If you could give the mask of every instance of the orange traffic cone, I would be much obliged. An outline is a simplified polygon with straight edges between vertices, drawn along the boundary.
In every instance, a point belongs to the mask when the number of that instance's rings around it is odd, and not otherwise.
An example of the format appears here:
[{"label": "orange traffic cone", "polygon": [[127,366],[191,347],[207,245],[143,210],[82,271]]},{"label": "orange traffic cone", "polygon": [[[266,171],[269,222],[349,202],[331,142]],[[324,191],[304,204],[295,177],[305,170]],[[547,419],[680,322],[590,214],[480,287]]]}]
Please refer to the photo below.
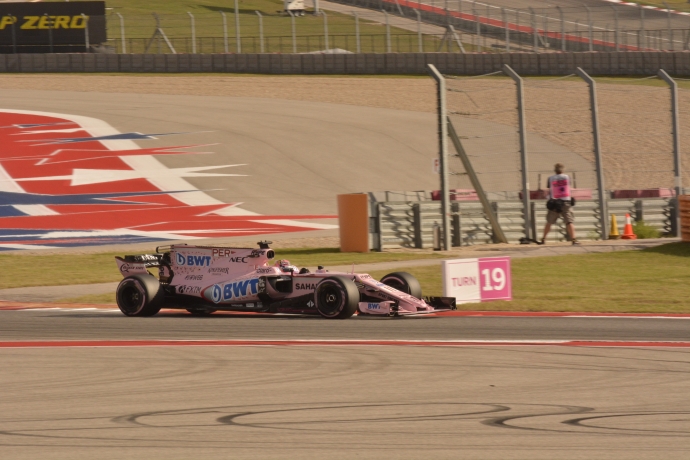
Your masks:
[{"label": "orange traffic cone", "polygon": [[637,237],[634,232],[632,227],[630,214],[626,214],[626,222],[623,235],[620,237],[623,239],[627,239],[632,240],[637,238]]}]

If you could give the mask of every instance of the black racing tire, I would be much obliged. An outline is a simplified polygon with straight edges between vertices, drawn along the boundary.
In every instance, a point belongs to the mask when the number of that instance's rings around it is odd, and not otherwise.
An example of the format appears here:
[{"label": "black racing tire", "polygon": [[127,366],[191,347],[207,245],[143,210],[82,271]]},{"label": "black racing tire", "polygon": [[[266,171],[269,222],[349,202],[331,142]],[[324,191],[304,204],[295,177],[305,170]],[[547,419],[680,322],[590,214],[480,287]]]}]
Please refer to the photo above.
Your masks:
[{"label": "black racing tire", "polygon": [[127,316],[152,316],[158,313],[162,307],[164,295],[164,293],[159,282],[154,276],[150,275],[139,274],[126,277],[120,282],[116,290],[116,298],[118,306],[122,313]]},{"label": "black racing tire", "polygon": [[402,292],[411,295],[416,298],[421,299],[422,295],[422,290],[419,281],[412,275],[406,272],[393,272],[381,278],[381,282]]},{"label": "black racing tire", "polygon": [[323,279],[319,282],[314,292],[314,299],[318,313],[324,318],[333,319],[343,319],[350,318],[357,311],[360,295],[358,290],[353,281],[344,276],[332,276]]},{"label": "black racing tire", "polygon": [[187,308],[189,309],[185,309],[193,316],[200,317],[208,316],[216,312],[217,311],[216,309],[206,308]]}]

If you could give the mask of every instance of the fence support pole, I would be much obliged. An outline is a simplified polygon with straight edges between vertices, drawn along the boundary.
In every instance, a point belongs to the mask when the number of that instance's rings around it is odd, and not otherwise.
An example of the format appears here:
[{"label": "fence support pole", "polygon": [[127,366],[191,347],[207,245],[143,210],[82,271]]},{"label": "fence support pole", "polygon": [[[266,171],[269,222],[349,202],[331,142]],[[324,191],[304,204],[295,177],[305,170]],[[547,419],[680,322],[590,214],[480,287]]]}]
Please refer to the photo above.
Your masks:
[{"label": "fence support pole", "polygon": [[419,10],[416,9],[414,10],[417,16],[417,25],[418,41],[419,53],[423,53],[424,52],[423,47],[422,28],[421,14],[420,14]]},{"label": "fence support pole", "polygon": [[197,54],[196,41],[195,19],[191,12],[187,12],[190,18],[191,26],[191,32],[192,50],[192,54]]},{"label": "fence support pole", "polygon": [[529,9],[530,13],[530,18],[531,26],[533,34],[533,50],[536,54],[537,53],[539,52],[538,43],[538,32],[536,24],[536,18],[534,10],[530,7]]},{"label": "fence support pole", "polygon": [[[676,200],[678,203],[679,197],[683,193],[682,183],[681,158],[680,153],[679,117],[678,94],[677,85],[676,81],[672,78],[661,68],[658,72],[658,76],[668,84],[670,89],[671,103],[672,127],[674,163],[674,186],[676,194]],[[679,217],[679,213],[676,213],[677,223],[676,221],[677,237],[681,236]]]},{"label": "fence support pole", "polygon": [[328,24],[327,15],[324,11],[321,11],[320,14],[323,15],[324,32],[325,42],[325,46],[327,52],[330,49],[329,42]]},{"label": "fence support pole", "polygon": [[7,15],[12,19],[10,19],[12,23],[11,28],[12,26],[11,34],[12,32],[12,38],[13,54],[17,54],[17,49],[16,30],[16,26],[17,18],[12,15]]},{"label": "fence support pole", "polygon": [[612,5],[610,5],[614,12],[614,30],[615,28],[614,35],[615,47],[615,51],[618,52],[620,51],[619,42],[619,33],[618,14],[618,10]]},{"label": "fence support pole", "polygon": [[290,11],[289,10],[287,11],[291,18],[291,22],[292,42],[292,49],[293,55],[297,53],[296,32],[295,18],[294,14]]},{"label": "fence support pole", "polygon": [[430,74],[437,81],[437,100],[439,147],[441,194],[442,222],[443,235],[441,248],[446,251],[450,249],[450,215],[448,177],[447,150],[448,128],[446,101],[446,84],[444,78],[434,65],[428,64],[427,66]]},{"label": "fence support pole", "polygon": [[235,24],[237,49],[237,53],[241,53],[241,42],[240,25],[240,21],[238,4],[238,0],[234,0],[234,4]]},{"label": "fence support pole", "polygon": [[595,159],[598,191],[598,197],[600,209],[600,223],[602,240],[608,239],[608,214],[603,169],[599,131],[597,98],[595,81],[581,68],[577,66],[576,73],[589,85],[590,99],[590,106],[592,121],[593,145]]},{"label": "fence support pole", "polygon": [[[640,4],[640,21],[641,25],[640,32],[642,39],[637,41],[641,42],[639,44],[639,48],[646,48],[646,41],[645,21],[644,6]],[[644,51],[644,49],[640,49],[637,51]]]},{"label": "fence support pole", "polygon": [[121,43],[122,53],[126,55],[126,42],[125,33],[124,20],[123,16],[119,13],[114,13],[118,16],[120,24],[121,39]]},{"label": "fence support pole", "polygon": [[509,26],[507,20],[507,15],[505,9],[506,8],[501,8],[502,19],[505,30],[505,38],[506,46],[505,44],[506,52],[510,54],[510,31]]},{"label": "fence support pole", "polygon": [[563,12],[561,7],[560,6],[556,6],[556,7],[559,12],[561,27],[561,51],[565,52],[566,50],[565,24]]},{"label": "fence support pole", "polygon": [[392,53],[391,44],[390,25],[388,13],[384,10],[380,10],[384,13],[385,18],[386,32],[386,49],[387,53]]},{"label": "fence support pole", "polygon": [[475,52],[479,52],[481,45],[481,23],[480,23],[476,8],[476,0],[474,0],[472,6],[472,12],[474,19],[476,23],[476,47]]},{"label": "fence support pole", "polygon": [[512,78],[516,85],[517,95],[519,130],[520,154],[522,174],[522,194],[524,225],[524,233],[526,238],[531,239],[536,238],[536,235],[531,235],[530,193],[529,176],[526,137],[526,127],[523,80],[510,66],[504,64],[503,68],[503,72],[507,75]]},{"label": "fence support pole", "polygon": [[264,54],[264,43],[263,24],[263,20],[262,15],[259,11],[255,11],[255,12],[258,16],[259,20],[259,30],[260,48],[260,52]]},{"label": "fence support pole", "polygon": [[[90,48],[89,33],[89,28],[88,24],[89,20],[89,17],[82,13],[81,15],[84,21],[85,25],[85,42],[86,52],[89,52]],[[51,26],[51,31],[52,29],[52,24]]]},{"label": "fence support pole", "polygon": [[224,50],[225,53],[229,53],[228,35],[227,22],[226,14],[224,12],[220,12],[221,16],[222,16],[223,28]]},{"label": "fence support pole", "polygon": [[591,16],[591,11],[589,7],[585,5],[584,6],[586,9],[587,13],[588,29],[588,48],[591,53],[593,50],[593,26]]},{"label": "fence support pole", "polygon": [[671,23],[671,10],[665,0],[662,2],[667,12],[667,24],[668,36],[669,44],[668,49],[672,51],[674,50],[673,39],[673,33]]},{"label": "fence support pole", "polygon": [[361,43],[360,32],[359,21],[359,17],[357,12],[353,12],[353,14],[355,18],[355,23],[356,45],[356,53],[359,54],[361,53]]},{"label": "fence support pole", "polygon": [[[53,40],[52,27],[52,23],[47,13],[44,13],[45,22],[48,24],[48,30],[49,52],[52,53],[54,52]],[[88,48],[87,46],[87,50],[88,52]]]}]

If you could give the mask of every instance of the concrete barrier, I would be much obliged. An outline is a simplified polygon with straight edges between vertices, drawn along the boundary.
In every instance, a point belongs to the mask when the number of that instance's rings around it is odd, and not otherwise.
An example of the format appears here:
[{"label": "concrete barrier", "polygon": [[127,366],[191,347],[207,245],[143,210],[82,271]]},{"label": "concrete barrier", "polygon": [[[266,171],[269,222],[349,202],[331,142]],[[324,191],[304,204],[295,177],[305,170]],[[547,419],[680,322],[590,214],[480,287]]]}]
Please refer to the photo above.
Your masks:
[{"label": "concrete barrier", "polygon": [[352,75],[401,74],[405,75],[426,74],[426,64],[434,64],[443,74],[478,75],[500,71],[503,64],[509,64],[519,75],[567,75],[573,73],[576,67],[581,67],[592,75],[621,75],[650,76],[663,69],[673,76],[684,77],[690,76],[690,52],[587,52],[583,53],[480,53],[476,54],[442,53],[337,54],[151,54],[147,55],[135,54],[108,55],[100,54],[0,54],[0,73],[85,72],[89,73],[110,72],[137,73],[246,73],[269,74],[348,74]]}]

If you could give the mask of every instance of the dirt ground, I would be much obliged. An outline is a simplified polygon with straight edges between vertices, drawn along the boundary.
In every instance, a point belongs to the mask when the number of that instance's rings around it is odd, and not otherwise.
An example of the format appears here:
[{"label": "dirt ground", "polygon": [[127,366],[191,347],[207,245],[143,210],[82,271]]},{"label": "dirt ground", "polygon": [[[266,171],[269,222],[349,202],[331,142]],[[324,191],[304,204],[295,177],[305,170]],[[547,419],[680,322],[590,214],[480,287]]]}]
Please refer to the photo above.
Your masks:
[{"label": "dirt ground", "polygon": [[[255,97],[332,103],[426,112],[436,111],[435,84],[431,78],[421,77],[398,78],[386,77],[250,76],[195,75],[191,76],[123,75],[32,75],[0,75],[0,90],[22,89],[122,93]],[[604,83],[598,85],[598,100],[600,120],[600,134],[607,189],[625,189],[673,187],[672,145],[669,90],[664,87]],[[527,79],[525,87],[527,127],[529,131],[560,145],[594,163],[592,129],[587,86],[580,79]],[[449,80],[449,110],[466,117],[485,120],[517,127],[516,102],[513,83],[505,78],[459,78]],[[690,90],[680,90],[679,99],[681,111],[680,137],[681,145],[690,145],[690,102]],[[539,164],[539,152],[533,152],[530,168],[535,171],[551,167]],[[683,164],[690,165],[690,155],[683,155]]]}]

